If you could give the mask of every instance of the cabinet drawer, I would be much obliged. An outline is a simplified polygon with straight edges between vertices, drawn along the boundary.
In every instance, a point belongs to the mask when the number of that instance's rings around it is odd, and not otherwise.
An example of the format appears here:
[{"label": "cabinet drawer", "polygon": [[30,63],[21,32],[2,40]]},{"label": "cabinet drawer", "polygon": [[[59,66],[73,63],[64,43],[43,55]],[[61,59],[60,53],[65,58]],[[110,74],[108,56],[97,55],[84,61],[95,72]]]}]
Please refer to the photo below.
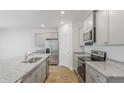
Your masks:
[{"label": "cabinet drawer", "polygon": [[[86,74],[88,74],[90,73],[90,76],[94,79],[96,83],[106,83],[107,82],[107,78],[98,72],[94,69],[88,65],[86,65]],[[89,73],[87,73],[87,72],[88,72]]]}]

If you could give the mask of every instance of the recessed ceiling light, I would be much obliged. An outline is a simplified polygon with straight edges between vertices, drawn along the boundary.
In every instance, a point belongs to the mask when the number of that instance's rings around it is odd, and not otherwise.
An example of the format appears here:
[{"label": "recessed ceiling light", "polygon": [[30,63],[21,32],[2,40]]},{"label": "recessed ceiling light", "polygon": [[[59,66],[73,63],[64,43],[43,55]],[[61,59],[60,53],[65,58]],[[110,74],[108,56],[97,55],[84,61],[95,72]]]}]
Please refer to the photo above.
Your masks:
[{"label": "recessed ceiling light", "polygon": [[64,24],[64,21],[59,22],[62,24]]},{"label": "recessed ceiling light", "polygon": [[44,24],[41,24],[41,27],[44,27]]},{"label": "recessed ceiling light", "polygon": [[66,12],[62,11],[61,10],[60,14],[64,14]]}]

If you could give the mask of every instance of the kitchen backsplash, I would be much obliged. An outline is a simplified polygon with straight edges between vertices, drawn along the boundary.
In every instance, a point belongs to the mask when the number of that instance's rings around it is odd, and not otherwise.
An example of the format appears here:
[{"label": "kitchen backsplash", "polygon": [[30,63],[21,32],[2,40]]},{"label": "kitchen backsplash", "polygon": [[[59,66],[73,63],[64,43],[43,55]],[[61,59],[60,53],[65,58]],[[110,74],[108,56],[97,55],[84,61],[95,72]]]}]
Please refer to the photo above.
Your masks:
[{"label": "kitchen backsplash", "polygon": [[85,46],[85,52],[91,53],[90,52],[90,50],[100,50],[108,52],[107,53],[107,58],[113,59],[119,61],[124,62],[124,46],[102,46],[98,45],[100,46],[96,45],[92,45],[94,46]]}]

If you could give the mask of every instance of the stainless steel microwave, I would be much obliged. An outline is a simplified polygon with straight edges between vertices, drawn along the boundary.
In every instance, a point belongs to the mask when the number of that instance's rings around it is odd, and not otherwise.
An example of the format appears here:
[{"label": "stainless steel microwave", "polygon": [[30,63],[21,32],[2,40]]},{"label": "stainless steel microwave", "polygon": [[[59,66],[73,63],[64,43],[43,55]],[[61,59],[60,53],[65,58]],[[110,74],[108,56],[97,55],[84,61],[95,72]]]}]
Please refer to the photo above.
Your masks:
[{"label": "stainless steel microwave", "polygon": [[95,41],[95,29],[96,28],[92,29],[89,31],[85,33],[84,33],[83,37],[85,45],[92,45]]}]

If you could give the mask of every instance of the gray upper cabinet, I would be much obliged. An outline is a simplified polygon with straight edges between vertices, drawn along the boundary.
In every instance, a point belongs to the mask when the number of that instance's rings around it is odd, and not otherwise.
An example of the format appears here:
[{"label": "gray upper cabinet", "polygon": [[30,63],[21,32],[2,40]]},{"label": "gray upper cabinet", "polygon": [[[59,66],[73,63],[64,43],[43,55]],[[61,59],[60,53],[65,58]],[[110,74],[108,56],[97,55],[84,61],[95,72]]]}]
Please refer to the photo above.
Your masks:
[{"label": "gray upper cabinet", "polygon": [[109,44],[124,44],[124,11],[122,10],[113,10],[109,11]]},{"label": "gray upper cabinet", "polygon": [[58,33],[56,32],[50,32],[46,33],[45,37],[47,38],[45,39],[58,39]]},{"label": "gray upper cabinet", "polygon": [[93,12],[91,12],[84,21],[83,24],[84,33],[86,33],[92,29],[94,25],[94,22],[92,21],[94,21],[93,17],[94,19],[93,15],[94,16]]},{"label": "gray upper cabinet", "polygon": [[35,33],[35,46],[44,48],[45,46],[45,41],[46,37],[45,39],[45,33]]},{"label": "gray upper cabinet", "polygon": [[89,13],[87,17],[84,21],[82,26],[79,28],[80,38],[80,47],[85,46],[83,34],[84,36],[84,33],[86,33],[90,31],[92,28],[93,30],[94,24],[94,18],[93,20],[94,15],[92,11],[91,13]]},{"label": "gray upper cabinet", "polygon": [[105,10],[106,11],[100,10],[98,11],[96,11],[95,16],[96,14],[95,18],[96,32],[96,44],[101,45],[117,45],[124,44],[124,24],[123,26],[124,22],[124,11],[114,10],[109,11]]},{"label": "gray upper cabinet", "polygon": [[46,42],[46,40],[54,39],[58,39],[58,33],[56,32],[43,32],[41,33],[35,33],[34,38],[35,36],[35,46],[43,48],[45,48]]},{"label": "gray upper cabinet", "polygon": [[80,47],[84,46],[83,33],[84,35],[84,28],[82,27],[79,28],[80,38]]},{"label": "gray upper cabinet", "polygon": [[101,45],[107,44],[108,42],[108,11],[104,11],[100,10],[102,11],[96,11],[95,14],[95,18],[96,32],[96,44]]}]

